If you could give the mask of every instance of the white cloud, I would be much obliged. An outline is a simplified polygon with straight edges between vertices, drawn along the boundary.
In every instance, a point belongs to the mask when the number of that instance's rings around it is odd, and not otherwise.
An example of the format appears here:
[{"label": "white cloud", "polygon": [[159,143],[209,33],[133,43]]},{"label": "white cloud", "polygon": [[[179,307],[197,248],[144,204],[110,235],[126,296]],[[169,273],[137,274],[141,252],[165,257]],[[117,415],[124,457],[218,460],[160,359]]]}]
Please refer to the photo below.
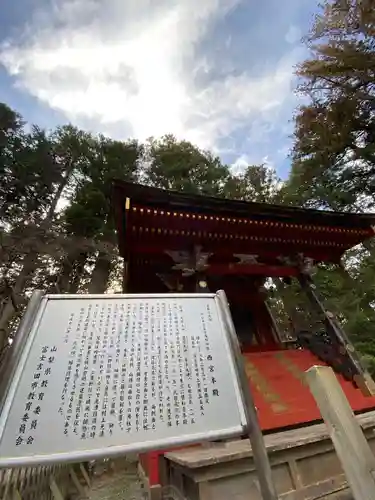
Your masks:
[{"label": "white cloud", "polygon": [[293,44],[300,42],[302,35],[301,29],[297,26],[293,25],[291,25],[285,37],[285,38],[288,43]]},{"label": "white cloud", "polygon": [[[23,89],[51,107],[62,112],[75,124],[90,123],[91,128],[105,133],[110,130],[120,137],[131,135],[143,139],[168,133],[190,140],[204,147],[217,149],[221,138],[231,134],[248,123],[252,124],[252,135],[273,127],[277,113],[291,96],[291,84],[296,52],[291,52],[266,74],[260,77],[247,72],[235,75],[229,74],[216,80],[197,84],[197,72],[208,74],[213,63],[198,51],[199,44],[209,33],[210,27],[241,0],[106,0],[56,0],[53,10],[35,13],[22,40],[15,39],[0,47],[0,61]],[[228,37],[228,45],[234,42]]]},{"label": "white cloud", "polygon": [[243,173],[248,166],[251,165],[251,161],[247,154],[242,154],[232,163],[231,168],[232,173],[236,175]]},{"label": "white cloud", "polygon": [[266,168],[268,168],[275,172],[275,166],[273,161],[267,156],[261,157],[255,156],[257,157],[252,157],[247,154],[242,154],[235,159],[235,160],[231,165],[231,170],[233,174],[238,175],[244,173],[244,172],[248,166],[257,165],[262,165]]}]

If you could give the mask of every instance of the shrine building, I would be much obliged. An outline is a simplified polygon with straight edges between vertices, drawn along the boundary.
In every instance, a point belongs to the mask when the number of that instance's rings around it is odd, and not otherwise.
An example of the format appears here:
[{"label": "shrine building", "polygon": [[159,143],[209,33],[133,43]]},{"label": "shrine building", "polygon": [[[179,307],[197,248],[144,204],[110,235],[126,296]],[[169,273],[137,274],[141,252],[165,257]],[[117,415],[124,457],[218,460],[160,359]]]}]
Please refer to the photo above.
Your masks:
[{"label": "shrine building", "polygon": [[[363,367],[358,355],[333,314],[325,309],[324,301],[314,283],[312,270],[317,263],[329,263],[339,265],[344,252],[374,235],[375,216],[328,212],[216,198],[175,192],[115,180],[113,187],[113,203],[120,254],[124,261],[123,291],[129,293],[215,292],[221,289],[226,293],[245,361],[247,374],[263,432],[267,433],[303,426],[321,420],[320,413],[308,388],[302,381],[304,372],[315,364],[327,364],[333,367],[354,412],[364,412],[375,408],[374,385],[371,378]],[[314,323],[299,324],[293,311],[284,303],[292,327],[288,335],[282,331],[267,302],[267,297],[275,284],[282,300],[291,282],[299,286],[310,306],[309,314],[314,318]],[[158,482],[158,471],[150,465],[148,469],[150,484]]]}]

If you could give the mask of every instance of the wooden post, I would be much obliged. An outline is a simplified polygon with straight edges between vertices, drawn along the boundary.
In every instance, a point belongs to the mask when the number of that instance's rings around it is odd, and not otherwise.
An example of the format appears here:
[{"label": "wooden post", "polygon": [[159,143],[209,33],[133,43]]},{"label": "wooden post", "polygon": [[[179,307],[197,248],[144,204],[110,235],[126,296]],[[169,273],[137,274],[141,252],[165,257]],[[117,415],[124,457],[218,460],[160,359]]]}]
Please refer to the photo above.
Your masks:
[{"label": "wooden post", "polygon": [[79,466],[81,473],[86,483],[89,488],[91,487],[91,481],[87,471],[84,465],[85,464],[80,463]]},{"label": "wooden post", "polygon": [[13,492],[12,500],[22,500],[22,497],[17,489],[14,489]]},{"label": "wooden post", "polygon": [[69,469],[69,473],[73,483],[77,491],[81,496],[81,497],[85,497],[86,496],[86,492],[84,487],[80,482],[78,477],[73,467],[70,467]]},{"label": "wooden post", "polygon": [[[53,476],[51,476],[50,479],[50,489],[52,493],[54,500],[64,500],[64,497]],[[371,499],[370,499],[368,500],[373,500]]]},{"label": "wooden post", "polygon": [[318,406],[325,422],[330,436],[342,465],[355,500],[375,500],[375,458],[356,419],[347,399],[331,367],[319,366],[314,366],[306,372],[306,380]]}]

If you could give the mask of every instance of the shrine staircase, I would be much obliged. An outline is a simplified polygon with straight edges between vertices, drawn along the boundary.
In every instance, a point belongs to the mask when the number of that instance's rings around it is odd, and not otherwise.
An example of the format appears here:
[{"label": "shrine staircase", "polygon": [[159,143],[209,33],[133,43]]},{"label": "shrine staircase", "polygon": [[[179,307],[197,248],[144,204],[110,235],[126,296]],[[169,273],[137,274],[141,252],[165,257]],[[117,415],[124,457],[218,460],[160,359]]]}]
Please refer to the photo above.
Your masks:
[{"label": "shrine staircase", "polygon": [[[321,420],[320,412],[310,392],[303,379],[304,372],[314,365],[326,365],[309,351],[300,349],[245,353],[246,372],[249,380],[262,430],[268,432],[279,429],[301,426]],[[354,412],[360,412],[375,409],[375,397],[365,397],[351,382],[344,379],[341,375],[337,376]]]}]

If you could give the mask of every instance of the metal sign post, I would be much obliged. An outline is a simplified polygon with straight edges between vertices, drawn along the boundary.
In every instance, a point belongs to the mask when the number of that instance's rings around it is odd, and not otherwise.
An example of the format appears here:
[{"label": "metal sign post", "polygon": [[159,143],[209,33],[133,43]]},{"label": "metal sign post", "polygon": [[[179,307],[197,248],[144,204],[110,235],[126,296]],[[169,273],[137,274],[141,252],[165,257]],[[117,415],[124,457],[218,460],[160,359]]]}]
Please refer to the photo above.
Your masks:
[{"label": "metal sign post", "polygon": [[251,445],[258,476],[261,493],[264,500],[277,500],[278,498],[275,486],[273,481],[271,468],[262,432],[259,423],[254,402],[246,374],[245,366],[237,337],[230,313],[226,297],[225,292],[219,290],[218,295],[222,308],[223,321],[225,322],[230,341],[233,354],[236,364],[238,378],[240,382],[242,396],[243,398],[246,423],[246,429]]},{"label": "metal sign post", "polygon": [[6,360],[0,365],[0,419],[3,412],[3,406],[5,405],[7,392],[10,387],[10,382],[13,378],[16,370],[21,360],[21,357],[29,334],[34,322],[43,298],[44,294],[42,291],[38,290],[34,291],[29,301],[27,309],[21,321],[13,340],[13,344],[8,350]]}]

